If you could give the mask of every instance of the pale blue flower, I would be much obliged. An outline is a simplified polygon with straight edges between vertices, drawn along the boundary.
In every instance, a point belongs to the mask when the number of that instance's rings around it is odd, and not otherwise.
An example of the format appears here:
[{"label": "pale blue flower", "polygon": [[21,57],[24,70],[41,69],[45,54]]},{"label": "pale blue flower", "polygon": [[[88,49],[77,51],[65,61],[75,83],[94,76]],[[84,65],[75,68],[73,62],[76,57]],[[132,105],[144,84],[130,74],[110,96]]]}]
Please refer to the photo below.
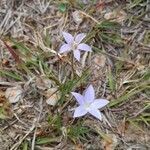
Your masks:
[{"label": "pale blue flower", "polygon": [[75,58],[79,61],[80,61],[80,51],[84,51],[89,52],[90,50],[90,52],[92,51],[90,46],[84,43],[81,43],[83,39],[84,39],[86,35],[83,33],[81,33],[77,35],[74,37],[70,34],[66,32],[64,32],[62,33],[64,38],[66,42],[66,43],[61,46],[59,52],[60,54],[63,53],[71,51],[73,51],[73,54]]},{"label": "pale blue flower", "polygon": [[89,113],[100,120],[102,120],[102,116],[100,111],[98,110],[101,108],[105,106],[109,103],[109,101],[105,99],[95,99],[95,94],[94,89],[92,85],[90,85],[85,91],[83,95],[80,94],[75,92],[72,92],[72,94],[76,99],[79,104],[79,105],[76,109],[75,107],[74,117],[73,115],[74,119],[76,117],[80,117],[86,115],[88,113]]}]

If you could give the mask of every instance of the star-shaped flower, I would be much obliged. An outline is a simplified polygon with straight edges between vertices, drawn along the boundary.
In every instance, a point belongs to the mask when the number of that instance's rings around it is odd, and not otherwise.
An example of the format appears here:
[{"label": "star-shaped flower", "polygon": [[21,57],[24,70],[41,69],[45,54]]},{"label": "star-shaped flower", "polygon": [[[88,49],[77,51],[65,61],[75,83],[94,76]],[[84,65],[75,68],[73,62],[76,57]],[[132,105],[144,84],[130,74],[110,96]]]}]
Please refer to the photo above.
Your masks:
[{"label": "star-shaped flower", "polygon": [[79,117],[83,116],[88,113],[89,113],[100,120],[102,120],[102,116],[100,111],[97,109],[99,109],[105,106],[109,103],[109,101],[105,99],[95,99],[95,94],[94,89],[92,85],[90,85],[85,91],[83,95],[80,94],[75,92],[72,92],[72,94],[76,99],[80,106],[79,105],[76,109],[75,107],[74,117],[73,115],[74,119],[75,117]]},{"label": "star-shaped flower", "polygon": [[90,46],[84,43],[81,43],[83,39],[84,39],[86,35],[83,33],[81,33],[77,35],[74,37],[70,34],[66,32],[64,32],[62,33],[64,38],[66,42],[66,43],[61,46],[59,52],[60,54],[63,53],[71,51],[73,51],[74,56],[79,62],[80,60],[80,51],[85,51],[87,52],[92,51]]}]

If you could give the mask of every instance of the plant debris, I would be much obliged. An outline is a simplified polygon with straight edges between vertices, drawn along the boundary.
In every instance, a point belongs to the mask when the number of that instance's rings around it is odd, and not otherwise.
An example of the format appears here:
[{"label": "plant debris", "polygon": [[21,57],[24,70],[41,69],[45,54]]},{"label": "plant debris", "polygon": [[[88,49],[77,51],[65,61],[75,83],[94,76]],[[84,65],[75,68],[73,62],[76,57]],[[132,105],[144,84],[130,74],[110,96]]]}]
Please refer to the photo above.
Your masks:
[{"label": "plant debris", "polygon": [[[120,150],[129,149],[150,149],[150,137],[149,133],[150,119],[149,111],[150,107],[150,61],[149,52],[150,47],[149,0],[134,0],[130,1],[124,0],[61,0],[32,0],[11,0],[1,0],[0,5],[0,97],[0,149],[5,150],[17,150],[37,149],[41,150],[48,149],[68,150],[79,149],[107,149],[116,149]],[[73,118],[74,108],[78,108],[77,104],[71,92],[84,94],[89,84],[94,87],[96,97],[109,100],[109,104],[103,110],[101,121],[90,115],[85,115],[79,118]],[[64,45],[70,47],[62,50],[71,51],[66,54],[60,51]],[[64,32],[72,36],[64,36],[66,44],[62,36]],[[90,96],[85,99],[89,100]]]}]

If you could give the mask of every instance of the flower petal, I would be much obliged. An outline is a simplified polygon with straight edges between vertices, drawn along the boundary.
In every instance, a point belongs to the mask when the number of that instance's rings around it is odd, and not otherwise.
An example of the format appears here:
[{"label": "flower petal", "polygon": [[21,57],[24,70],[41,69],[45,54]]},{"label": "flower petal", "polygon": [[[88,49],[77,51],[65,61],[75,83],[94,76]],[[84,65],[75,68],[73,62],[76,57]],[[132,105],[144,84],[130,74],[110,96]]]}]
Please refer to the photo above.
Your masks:
[{"label": "flower petal", "polygon": [[74,40],[74,38],[70,33],[64,32],[62,33],[65,40],[68,44],[71,44]]},{"label": "flower petal", "polygon": [[84,104],[83,98],[85,98],[80,94],[75,92],[71,92],[72,94],[76,99],[79,104],[82,105]]},{"label": "flower petal", "polygon": [[90,103],[94,101],[95,94],[94,89],[92,85],[90,85],[85,91],[84,97],[84,101],[88,103]]},{"label": "flower petal", "polygon": [[77,49],[78,49],[88,52],[90,51],[91,53],[92,50],[90,46],[84,43],[82,43],[78,45]]},{"label": "flower petal", "polygon": [[73,53],[75,58],[79,61],[80,61],[80,51],[78,50],[74,50]]},{"label": "flower petal", "polygon": [[67,44],[63,44],[60,48],[59,53],[62,53],[67,52],[71,50],[71,45]]},{"label": "flower petal", "polygon": [[93,109],[87,112],[89,112],[89,113],[100,120],[102,120],[102,116],[100,111],[97,109],[93,110]]},{"label": "flower petal", "polygon": [[93,103],[92,102],[91,106],[93,109],[97,109],[101,108],[105,106],[109,103],[109,101],[105,99],[95,99]]},{"label": "flower petal", "polygon": [[86,36],[86,34],[82,33],[78,34],[75,38],[75,42],[79,44]]},{"label": "flower petal", "polygon": [[83,106],[80,106],[76,108],[74,113],[74,117],[73,115],[74,119],[75,117],[79,117],[83,116],[87,113],[87,109],[86,111]]}]

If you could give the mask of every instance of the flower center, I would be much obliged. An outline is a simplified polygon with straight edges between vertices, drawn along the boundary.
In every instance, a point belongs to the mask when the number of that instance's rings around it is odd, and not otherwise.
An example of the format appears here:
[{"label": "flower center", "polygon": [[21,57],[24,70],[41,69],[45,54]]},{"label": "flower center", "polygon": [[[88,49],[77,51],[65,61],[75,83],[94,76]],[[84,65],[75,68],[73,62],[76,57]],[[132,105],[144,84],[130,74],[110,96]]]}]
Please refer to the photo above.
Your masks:
[{"label": "flower center", "polygon": [[73,51],[77,49],[78,44],[75,42],[74,43],[73,41],[72,46]]},{"label": "flower center", "polygon": [[85,109],[88,110],[89,110],[90,106],[90,103],[85,103],[84,106]]}]

